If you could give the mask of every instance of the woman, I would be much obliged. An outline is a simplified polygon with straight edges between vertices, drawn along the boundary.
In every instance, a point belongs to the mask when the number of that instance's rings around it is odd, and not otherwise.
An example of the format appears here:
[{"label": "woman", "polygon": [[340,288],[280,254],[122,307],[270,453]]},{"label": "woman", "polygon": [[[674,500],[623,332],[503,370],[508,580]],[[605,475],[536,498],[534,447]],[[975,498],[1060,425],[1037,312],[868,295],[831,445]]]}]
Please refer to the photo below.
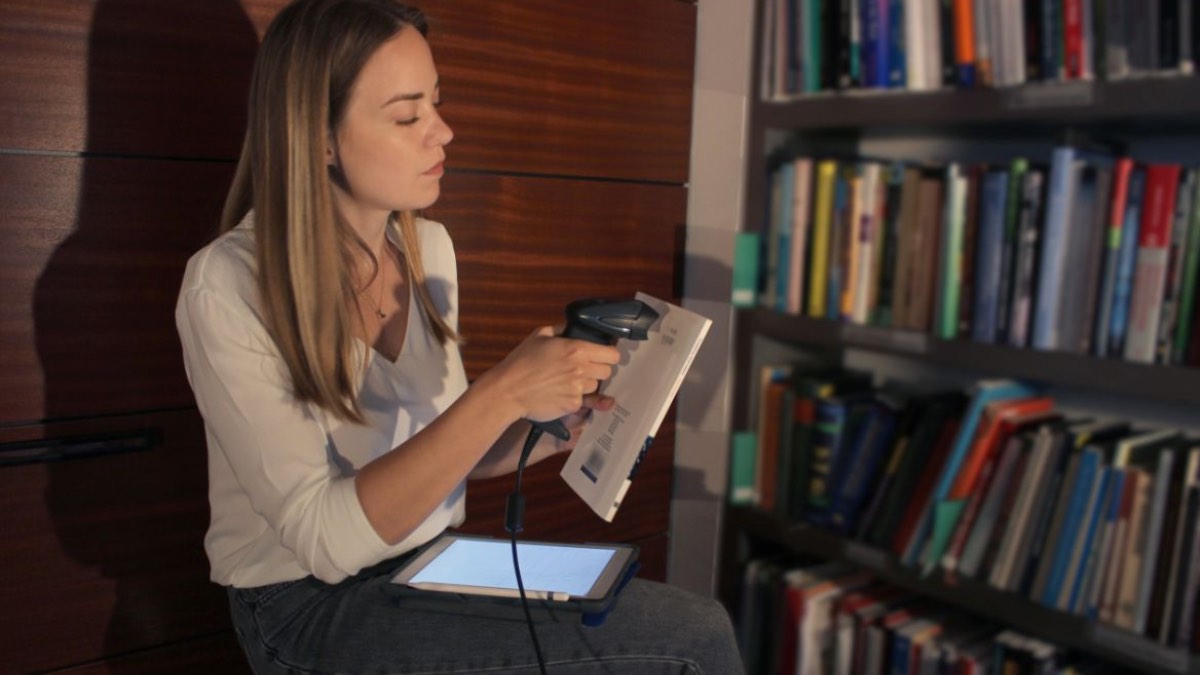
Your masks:
[{"label": "woman", "polygon": [[[457,280],[452,242],[443,226],[412,215],[437,200],[446,147],[454,135],[439,114],[439,84],[421,13],[388,0],[300,0],[281,10],[264,37],[253,75],[246,141],[223,217],[222,236],[191,258],[183,282],[176,315],[190,381],[207,428],[212,519],[205,543],[214,581],[228,587],[235,630],[252,665],[259,673],[532,672],[537,663],[522,622],[409,609],[386,592],[388,578],[413,550],[463,520],[465,479],[512,472],[529,422],[563,418],[575,438],[589,410],[614,403],[594,392],[619,358],[615,348],[556,337],[548,326],[535,331],[501,362],[467,386],[457,342]],[[545,621],[537,627],[547,662],[570,672],[735,672],[739,668],[727,618],[717,604],[659,584],[636,581],[625,590],[614,614],[600,628],[584,628],[576,621]],[[572,447],[546,435],[534,450],[530,463]]]}]

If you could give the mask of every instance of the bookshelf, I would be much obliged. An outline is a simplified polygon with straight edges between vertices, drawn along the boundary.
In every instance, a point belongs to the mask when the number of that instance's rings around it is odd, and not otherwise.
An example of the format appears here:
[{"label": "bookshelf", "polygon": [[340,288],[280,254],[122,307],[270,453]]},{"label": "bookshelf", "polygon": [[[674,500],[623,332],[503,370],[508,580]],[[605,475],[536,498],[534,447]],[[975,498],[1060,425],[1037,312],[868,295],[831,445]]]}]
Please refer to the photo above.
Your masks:
[{"label": "bookshelf", "polygon": [[923,577],[916,571],[903,565],[890,553],[839,537],[821,529],[787,521],[753,508],[732,506],[726,513],[725,532],[741,532],[780,544],[799,554],[807,554],[827,560],[845,561],[867,570],[879,579],[961,608],[981,618],[1017,626],[1052,642],[1099,656],[1140,673],[1175,674],[1197,672],[1198,661],[1179,652],[1161,649],[1158,644],[1141,636],[1052,610],[1009,593],[999,592],[975,580],[964,577],[948,583],[939,577]]},{"label": "bookshelf", "polygon": [[[764,56],[759,37],[763,32],[765,2],[757,2],[751,93],[746,129],[744,231],[765,233],[770,187],[767,166],[781,148],[809,156],[872,154],[862,149],[881,138],[922,144],[938,138],[958,147],[987,143],[1045,148],[1046,157],[1065,129],[1130,143],[1180,143],[1183,149],[1200,144],[1200,77],[1171,74],[1115,80],[1095,79],[1031,83],[1007,87],[921,91],[866,89],[821,92],[766,100],[757,92]],[[1179,365],[1147,364],[1065,351],[1053,351],[936,337],[934,333],[791,314],[757,307],[735,311],[733,428],[754,429],[752,403],[759,376],[752,347],[759,336],[838,361],[849,351],[896,356],[929,369],[976,372],[1131,401],[1160,403],[1189,411],[1200,411],[1200,368]],[[902,564],[893,553],[752,507],[725,507],[719,589],[723,600],[736,615],[742,562],[749,548],[764,546],[825,560],[845,561],[872,572],[876,577],[1032,635],[1139,673],[1200,675],[1200,656],[1169,648],[1134,633],[1046,607],[1014,593],[999,591],[980,581],[948,578],[940,572],[927,576]],[[1177,159],[1187,166],[1200,166],[1184,149]],[[944,145],[935,159],[946,160]]]}]

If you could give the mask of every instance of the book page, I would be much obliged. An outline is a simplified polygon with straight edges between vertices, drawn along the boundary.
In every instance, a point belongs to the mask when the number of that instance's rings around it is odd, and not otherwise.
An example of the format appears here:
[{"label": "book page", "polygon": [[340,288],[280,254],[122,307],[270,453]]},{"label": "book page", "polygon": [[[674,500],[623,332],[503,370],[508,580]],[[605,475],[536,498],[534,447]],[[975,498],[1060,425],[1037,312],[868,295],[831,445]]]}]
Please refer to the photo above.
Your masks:
[{"label": "book page", "polygon": [[603,383],[600,392],[615,398],[615,404],[609,411],[595,411],[563,467],[561,475],[571,488],[602,518],[611,523],[631,482],[630,475],[642,453],[648,448],[678,390],[712,322],[703,316],[639,292],[636,297],[657,311],[660,317],[651,328],[646,341],[622,339],[616,345],[622,354],[611,378]]}]

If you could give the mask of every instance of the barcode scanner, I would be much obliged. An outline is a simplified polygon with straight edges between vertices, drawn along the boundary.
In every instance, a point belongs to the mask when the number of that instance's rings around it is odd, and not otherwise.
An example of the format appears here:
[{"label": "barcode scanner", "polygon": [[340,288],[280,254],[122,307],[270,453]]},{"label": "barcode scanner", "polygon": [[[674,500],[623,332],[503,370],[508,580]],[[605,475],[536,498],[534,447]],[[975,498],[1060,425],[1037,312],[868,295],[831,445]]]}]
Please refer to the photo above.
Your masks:
[{"label": "barcode scanner", "polygon": [[[624,300],[610,300],[599,298],[575,300],[566,307],[566,325],[562,337],[585,340],[596,344],[612,345],[619,339],[646,340],[650,328],[659,317],[659,313],[642,301],[634,299]],[[569,439],[569,432],[560,419],[547,422],[534,422],[533,427],[564,441]]]},{"label": "barcode scanner", "polygon": [[[659,313],[644,302],[636,299],[614,300],[599,298],[590,298],[573,301],[565,308],[566,324],[562,337],[583,340],[598,344],[612,345],[619,339],[647,340],[650,327],[659,319]],[[544,432],[562,440],[569,440],[571,434],[560,419],[545,422],[533,422],[521,453],[516,472],[515,491],[509,496],[506,508],[505,527],[511,533],[514,573],[541,672],[545,674],[545,665],[529,610],[517,556],[517,535],[523,528],[524,501],[521,492],[522,475],[530,453]]]}]

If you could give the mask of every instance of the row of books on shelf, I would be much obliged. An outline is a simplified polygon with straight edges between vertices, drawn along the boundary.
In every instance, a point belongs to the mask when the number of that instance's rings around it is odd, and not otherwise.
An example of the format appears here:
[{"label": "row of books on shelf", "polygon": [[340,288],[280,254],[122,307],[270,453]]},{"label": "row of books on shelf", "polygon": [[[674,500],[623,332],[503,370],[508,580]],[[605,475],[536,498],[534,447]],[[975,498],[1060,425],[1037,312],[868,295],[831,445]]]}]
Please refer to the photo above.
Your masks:
[{"label": "row of books on shelf", "polygon": [[735,246],[733,305],[760,306],[791,314],[927,332],[938,337],[1072,352],[1149,363],[1200,364],[1200,313],[1196,310],[1200,273],[1200,170],[1175,163],[1146,162],[1127,156],[1093,152],[1083,143],[1063,140],[1046,164],[1020,157],[1006,164],[967,163],[923,164],[853,158],[786,157],[771,167],[765,231],[740,233]]},{"label": "row of books on shelf", "polygon": [[736,630],[748,675],[983,675],[1011,675],[1090,674],[1129,672],[1080,652],[1067,649],[978,617],[877,579],[842,562],[812,563],[777,555],[751,559],[743,569]]},{"label": "row of books on shelf", "polygon": [[1111,80],[1165,73],[1192,74],[1200,24],[1192,0],[764,0],[761,83],[766,100],[777,100],[824,91],[858,89],[930,90],[945,87],[1003,87],[1038,81]]},{"label": "row of books on shelf", "polygon": [[982,380],[966,391],[913,392],[891,384],[876,387],[868,373],[838,368],[783,366],[764,366],[760,379],[756,429],[733,435],[730,498],[733,503],[751,504],[793,522],[802,522],[893,555],[902,566],[944,579],[969,578],[1058,611],[1079,615],[1181,650],[1200,651],[1200,524],[1200,441],[1177,430],[1143,428],[1125,421],[1085,419],[1065,414],[1039,389],[1013,380]]}]

